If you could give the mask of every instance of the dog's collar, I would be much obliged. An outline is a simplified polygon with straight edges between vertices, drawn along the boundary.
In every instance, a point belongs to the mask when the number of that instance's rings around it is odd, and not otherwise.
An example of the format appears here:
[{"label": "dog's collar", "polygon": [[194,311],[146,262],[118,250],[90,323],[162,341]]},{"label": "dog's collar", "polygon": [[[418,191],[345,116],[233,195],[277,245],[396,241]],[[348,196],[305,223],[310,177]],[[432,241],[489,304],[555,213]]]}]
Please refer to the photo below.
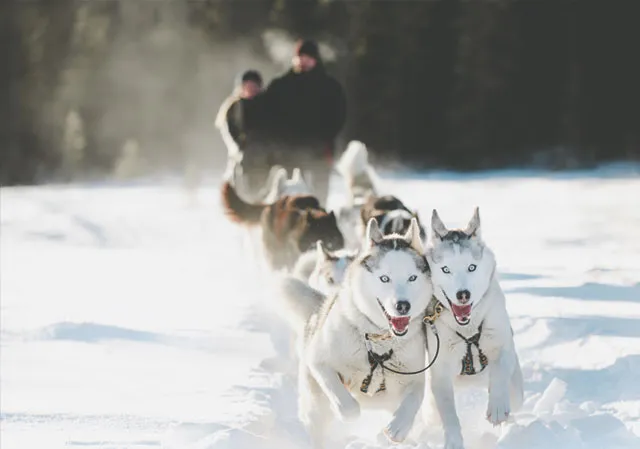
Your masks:
[{"label": "dog's collar", "polygon": [[431,301],[426,310],[427,312],[423,320],[427,324],[433,324],[439,317],[443,313],[445,309],[442,303],[433,295]]},{"label": "dog's collar", "polygon": [[368,341],[376,342],[381,341],[385,341],[390,339],[394,337],[390,331],[386,331],[386,332],[376,334],[374,333],[365,333],[364,336],[365,340]]}]

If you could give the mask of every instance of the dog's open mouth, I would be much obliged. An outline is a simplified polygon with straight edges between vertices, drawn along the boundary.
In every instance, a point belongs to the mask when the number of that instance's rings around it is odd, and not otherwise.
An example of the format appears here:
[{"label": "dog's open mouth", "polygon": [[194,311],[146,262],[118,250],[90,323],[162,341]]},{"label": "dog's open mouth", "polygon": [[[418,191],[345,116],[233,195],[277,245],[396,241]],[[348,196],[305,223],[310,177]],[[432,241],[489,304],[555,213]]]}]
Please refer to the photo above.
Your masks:
[{"label": "dog's open mouth", "polygon": [[385,308],[379,300],[377,300],[382,310],[389,322],[390,327],[393,333],[397,336],[404,336],[408,331],[409,322],[411,317],[407,316],[395,317],[388,314]]},{"label": "dog's open mouth", "polygon": [[454,318],[458,324],[462,325],[466,325],[470,322],[470,318],[472,306],[471,304],[467,305],[459,305],[453,304],[446,294],[443,289],[443,293],[449,303]]}]

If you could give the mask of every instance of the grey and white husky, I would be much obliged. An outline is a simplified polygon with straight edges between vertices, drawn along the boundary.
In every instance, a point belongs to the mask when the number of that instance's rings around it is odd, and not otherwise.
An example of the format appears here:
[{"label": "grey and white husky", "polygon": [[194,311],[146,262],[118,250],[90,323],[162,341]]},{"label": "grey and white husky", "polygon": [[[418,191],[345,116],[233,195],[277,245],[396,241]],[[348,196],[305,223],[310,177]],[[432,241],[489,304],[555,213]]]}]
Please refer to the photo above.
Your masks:
[{"label": "grey and white husky", "polygon": [[426,343],[422,320],[432,294],[428,265],[424,255],[417,223],[414,219],[406,235],[383,235],[376,220],[372,218],[367,225],[365,246],[347,270],[345,280],[334,295],[326,296],[296,278],[285,278],[282,283],[283,312],[298,335],[299,383],[299,417],[309,432],[314,448],[322,447],[332,414],[343,422],[350,422],[359,417],[361,408],[376,408],[391,411],[392,419],[382,432],[393,442],[402,442],[411,430],[423,400],[425,385],[425,375],[402,375],[390,371],[412,372],[424,368]]},{"label": "grey and white husky", "polygon": [[[429,304],[428,314],[433,314],[436,307],[440,312],[434,323],[441,341],[438,359],[429,372],[431,394],[444,428],[446,449],[463,449],[464,445],[454,398],[454,382],[463,377],[467,380],[476,380],[488,386],[489,395],[486,417],[494,425],[502,424],[523,402],[523,380],[503,293],[497,279],[495,255],[482,239],[479,212],[477,207],[466,229],[447,229],[434,209],[432,219],[432,235],[428,244],[426,254],[430,266],[435,299]],[[436,344],[435,335],[427,328],[428,347],[433,348]]]},{"label": "grey and white husky", "polygon": [[344,249],[336,250],[330,250],[325,247],[320,239],[316,245],[316,250],[307,252],[300,256],[292,273],[300,279],[307,282],[309,286],[327,295],[340,286],[343,281],[347,268],[354,260],[356,256],[357,252]]},{"label": "grey and white husky", "polygon": [[345,238],[345,247],[358,250],[362,245],[363,232],[366,224],[361,225],[361,211],[362,207],[370,196],[377,196],[379,191],[377,184],[375,171],[369,163],[367,146],[360,141],[352,140],[336,165],[336,170],[344,180],[346,191],[345,202],[336,211],[339,227]]}]

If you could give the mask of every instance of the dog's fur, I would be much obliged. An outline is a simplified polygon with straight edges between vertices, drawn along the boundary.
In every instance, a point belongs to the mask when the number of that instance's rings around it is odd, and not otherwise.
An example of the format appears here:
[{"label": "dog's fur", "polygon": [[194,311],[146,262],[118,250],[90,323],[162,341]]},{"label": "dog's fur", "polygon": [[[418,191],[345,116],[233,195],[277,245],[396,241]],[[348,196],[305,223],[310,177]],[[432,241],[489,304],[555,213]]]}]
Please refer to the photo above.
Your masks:
[{"label": "dog's fur", "polygon": [[420,221],[417,212],[412,211],[400,200],[396,197],[391,195],[385,195],[378,197],[372,196],[368,197],[361,209],[361,229],[365,229],[364,228],[371,218],[375,218],[384,234],[401,233],[405,233],[410,225],[412,219],[416,218],[420,231],[420,236],[423,242],[426,242],[426,232]]},{"label": "dog's fur", "polygon": [[302,171],[298,168],[293,169],[291,178],[287,179],[287,170],[277,165],[278,169],[274,178],[271,188],[260,200],[263,204],[269,204],[275,202],[280,198],[287,195],[310,195],[314,194],[302,174]]},{"label": "dog's fur", "polygon": [[370,196],[377,196],[379,191],[376,180],[375,172],[368,160],[368,150],[364,143],[355,140],[350,142],[345,151],[336,165],[336,170],[344,180],[347,194],[345,203],[336,209],[338,222],[345,239],[345,246],[351,249],[359,249],[362,245],[362,240],[364,232],[364,225],[361,225],[361,208]]},{"label": "dog's fur", "polygon": [[285,196],[270,204],[255,204],[249,203],[241,199],[231,184],[227,182],[222,185],[222,204],[225,212],[231,221],[248,225],[260,225],[262,230],[262,238],[267,260],[272,269],[292,269],[300,255],[312,248],[319,239],[331,250],[341,249],[344,245],[344,239],[338,228],[334,212],[329,213],[320,207],[318,199],[309,195],[299,195]]},{"label": "dog's fur", "polygon": [[293,271],[293,275],[306,282],[313,288],[327,295],[340,286],[343,281],[348,266],[355,260],[356,252],[343,249],[335,251],[328,250],[321,241],[318,241],[316,250],[304,253],[298,260]]},{"label": "dog's fur", "polygon": [[368,160],[368,150],[364,143],[354,140],[349,143],[345,151],[336,165],[337,172],[341,175],[345,182],[348,194],[347,201],[347,205],[361,204],[369,195],[378,195],[378,190],[376,187],[374,179],[374,171]]},{"label": "dog's fur", "polygon": [[[365,334],[376,334],[376,338],[371,338],[371,351],[379,355],[392,352],[386,366],[402,372],[421,370],[425,362],[425,335],[422,322],[424,311],[432,294],[428,265],[425,258],[417,224],[414,220],[406,235],[383,235],[374,219],[367,226],[367,245],[348,269],[346,278],[335,295],[327,297],[296,278],[285,278],[282,285],[283,310],[292,327],[298,332],[299,378],[299,417],[309,431],[314,449],[322,447],[331,413],[344,422],[352,421],[359,416],[361,407],[386,409],[393,413],[393,418],[383,431],[389,440],[400,443],[408,436],[423,399],[425,384],[424,375],[399,375],[378,367],[371,371]],[[361,392],[363,380],[371,375],[368,392]]]},{"label": "dog's fur", "polygon": [[[523,380],[503,293],[497,279],[495,256],[481,239],[479,211],[477,207],[466,229],[448,230],[434,209],[432,220],[432,237],[426,251],[428,261],[431,268],[434,294],[445,310],[435,323],[441,341],[438,359],[429,372],[431,393],[444,427],[446,449],[462,449],[464,445],[454,399],[454,381],[460,379],[465,368],[463,361],[468,353],[468,346],[461,336],[468,339],[477,334],[481,328],[478,346],[470,345],[472,368],[465,371],[465,378],[488,385],[489,397],[486,415],[488,420],[495,425],[502,423],[521,406],[523,399]],[[433,356],[431,349],[435,347],[436,341],[431,329],[427,329],[429,356]],[[485,356],[486,368],[482,369],[481,353]]]},{"label": "dog's fur", "polygon": [[223,179],[230,182],[233,187],[250,202],[257,203],[270,204],[285,195],[311,195],[312,191],[299,168],[293,169],[291,178],[287,178],[287,170],[278,164],[271,167],[268,177],[263,187],[256,193],[252,195],[248,193],[249,190],[244,181],[243,170],[239,160],[234,160],[230,158],[229,166]]}]

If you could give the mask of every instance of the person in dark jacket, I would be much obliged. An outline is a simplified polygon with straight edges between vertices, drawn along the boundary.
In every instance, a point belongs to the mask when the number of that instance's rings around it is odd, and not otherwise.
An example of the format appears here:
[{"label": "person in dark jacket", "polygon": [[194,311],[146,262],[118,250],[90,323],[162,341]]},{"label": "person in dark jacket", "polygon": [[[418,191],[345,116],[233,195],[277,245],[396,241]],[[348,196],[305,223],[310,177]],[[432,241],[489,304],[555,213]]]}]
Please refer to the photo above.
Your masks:
[{"label": "person in dark jacket", "polygon": [[289,169],[299,166],[303,171],[311,174],[311,182],[315,193],[323,205],[326,205],[335,141],[346,120],[346,96],[340,83],[326,72],[317,44],[310,40],[298,41],[292,63],[292,68],[283,75],[272,80],[266,89],[264,95],[270,118],[269,124],[271,144],[274,149],[273,162],[278,163]]},{"label": "person in dark jacket", "polygon": [[226,98],[220,107],[216,119],[216,126],[220,131],[227,146],[230,153],[236,150],[240,150],[246,137],[245,128],[245,116],[246,102],[262,91],[263,85],[263,81],[259,72],[254,70],[248,70],[237,77],[234,90],[230,96]]}]

